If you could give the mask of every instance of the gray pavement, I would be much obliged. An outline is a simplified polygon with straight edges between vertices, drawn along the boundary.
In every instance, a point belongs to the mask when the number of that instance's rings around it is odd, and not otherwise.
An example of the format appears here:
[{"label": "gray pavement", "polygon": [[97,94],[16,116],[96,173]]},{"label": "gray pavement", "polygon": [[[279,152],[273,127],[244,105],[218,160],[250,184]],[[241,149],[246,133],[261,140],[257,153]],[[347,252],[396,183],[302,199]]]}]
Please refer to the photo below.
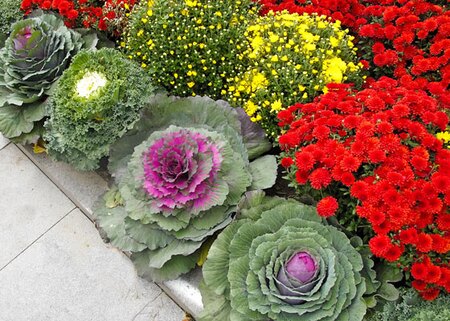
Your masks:
[{"label": "gray pavement", "polygon": [[5,139],[0,135],[0,321],[168,321],[182,321],[184,313],[156,284],[145,281],[137,276],[132,263],[123,253],[103,242],[93,224],[80,210],[18,147]]}]

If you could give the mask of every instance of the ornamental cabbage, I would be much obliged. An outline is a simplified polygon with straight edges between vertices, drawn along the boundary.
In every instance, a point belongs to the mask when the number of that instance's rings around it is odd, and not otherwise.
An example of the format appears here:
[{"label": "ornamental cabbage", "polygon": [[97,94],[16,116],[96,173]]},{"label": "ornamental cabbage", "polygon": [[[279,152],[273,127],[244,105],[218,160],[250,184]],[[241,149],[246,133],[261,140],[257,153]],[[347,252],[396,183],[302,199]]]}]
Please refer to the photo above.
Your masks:
[{"label": "ornamental cabbage", "polygon": [[105,200],[95,212],[99,225],[106,233],[112,244],[123,250],[132,252],[131,257],[141,275],[157,281],[176,277],[191,270],[199,259],[203,250],[202,246],[208,238],[231,223],[237,205],[245,191],[269,188],[275,183],[277,169],[274,156],[257,157],[271,148],[261,128],[250,121],[244,110],[231,108],[227,103],[204,97],[195,97],[180,99],[157,95],[143,112],[141,120],[137,122],[134,128],[115,144],[111,148],[109,169],[118,185],[118,190],[113,190],[105,196]]},{"label": "ornamental cabbage", "polygon": [[203,268],[204,283],[201,288],[205,308],[200,318],[201,321],[216,320],[264,321],[268,320],[341,321],[361,321],[366,313],[366,304],[362,297],[366,290],[366,282],[363,276],[364,260],[345,235],[334,227],[323,224],[313,208],[294,201],[277,198],[270,198],[254,192],[242,204],[238,220],[229,225],[218,237],[211,248]]},{"label": "ornamental cabbage", "polygon": [[13,23],[11,34],[5,43],[5,47],[0,50],[0,131],[5,136],[17,142],[24,142],[36,140],[40,135],[42,128],[42,119],[46,116],[45,105],[45,100],[49,94],[54,84],[68,66],[73,56],[83,48],[92,49],[97,43],[97,38],[95,34],[81,33],[67,28],[61,19],[53,15],[43,14]]},{"label": "ornamental cabbage", "polygon": [[125,58],[121,53],[113,49],[104,48],[94,52],[83,51],[75,56],[72,63],[62,76],[50,100],[49,107],[50,118],[45,125],[48,130],[44,136],[49,155],[56,159],[70,163],[79,169],[86,170],[96,169],[101,158],[108,155],[110,145],[127,131],[139,118],[139,111],[153,94],[154,90],[149,77],[139,66]]}]

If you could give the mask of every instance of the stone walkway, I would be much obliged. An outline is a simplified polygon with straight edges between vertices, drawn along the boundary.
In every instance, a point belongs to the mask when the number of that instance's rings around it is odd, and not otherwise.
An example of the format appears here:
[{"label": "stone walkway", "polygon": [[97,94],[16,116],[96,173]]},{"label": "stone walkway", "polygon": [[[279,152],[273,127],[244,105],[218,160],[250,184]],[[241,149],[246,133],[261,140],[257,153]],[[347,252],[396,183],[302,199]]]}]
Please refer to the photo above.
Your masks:
[{"label": "stone walkway", "polygon": [[0,135],[0,321],[182,321],[184,313],[157,285],[141,279],[137,276],[132,264],[124,254],[103,242],[93,224],[27,157],[21,150]]}]

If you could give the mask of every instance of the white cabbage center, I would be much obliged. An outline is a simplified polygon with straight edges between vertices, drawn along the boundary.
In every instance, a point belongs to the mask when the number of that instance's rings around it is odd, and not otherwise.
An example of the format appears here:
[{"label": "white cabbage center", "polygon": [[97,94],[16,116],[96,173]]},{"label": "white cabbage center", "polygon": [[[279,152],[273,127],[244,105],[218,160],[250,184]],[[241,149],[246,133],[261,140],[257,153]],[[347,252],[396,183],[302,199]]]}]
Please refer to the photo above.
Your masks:
[{"label": "white cabbage center", "polygon": [[106,77],[104,75],[97,72],[87,72],[83,77],[83,78],[78,81],[76,85],[76,91],[78,95],[82,97],[87,98],[91,97],[96,91],[106,85],[107,81]]}]

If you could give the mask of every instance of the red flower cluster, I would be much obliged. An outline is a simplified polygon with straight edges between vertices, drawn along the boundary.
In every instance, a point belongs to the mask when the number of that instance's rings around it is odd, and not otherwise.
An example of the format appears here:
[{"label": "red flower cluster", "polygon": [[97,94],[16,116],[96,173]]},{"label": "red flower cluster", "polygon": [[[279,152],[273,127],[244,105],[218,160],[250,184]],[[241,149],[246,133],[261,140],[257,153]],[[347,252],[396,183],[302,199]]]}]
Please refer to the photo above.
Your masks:
[{"label": "red flower cluster", "polygon": [[415,82],[415,86],[421,89],[429,91],[445,104],[450,105],[450,96],[446,90],[450,83],[450,13],[444,5],[447,1],[413,0],[313,0],[258,0],[262,7],[261,13],[264,14],[271,10],[276,11],[287,10],[292,13],[313,13],[323,14],[340,21],[365,45],[361,48],[365,58],[369,59],[376,68],[372,70],[372,74],[377,77],[382,75],[396,78],[408,83]]},{"label": "red flower cluster", "polygon": [[261,13],[264,15],[270,11],[274,11],[274,12],[286,10],[291,13],[296,13],[300,14],[307,13],[309,14],[314,13],[321,15],[325,15],[332,18],[332,19],[341,21],[343,25],[352,29],[358,29],[358,27],[367,23],[367,20],[362,16],[365,6],[358,0],[314,0],[310,1],[304,0],[255,0],[262,6]]},{"label": "red flower cluster", "polygon": [[[401,263],[403,267],[415,266],[426,261],[444,271],[450,266],[444,259],[450,253],[450,214],[448,210],[450,203],[450,153],[433,134],[447,127],[448,118],[441,103],[425,91],[406,87],[394,79],[383,77],[358,92],[353,90],[347,85],[329,85],[330,92],[317,98],[311,103],[294,105],[278,114],[279,125],[287,130],[279,139],[283,158],[281,163],[299,186],[306,185],[318,190],[333,191],[328,193],[338,198],[349,193],[356,206],[356,214],[369,222],[374,234],[369,243],[372,254],[388,261]],[[411,273],[417,281],[426,282],[421,290],[427,298],[440,289],[450,290],[450,281],[447,272],[442,272],[442,279]],[[318,212],[323,216],[331,216],[337,209],[334,198],[327,197],[318,203]],[[339,204],[343,210],[347,204]]]},{"label": "red flower cluster", "polygon": [[88,28],[96,28],[100,30],[108,30],[108,22],[116,18],[119,12],[123,14],[125,6],[129,6],[127,10],[130,10],[137,0],[99,0],[97,5],[91,4],[91,1],[87,0],[22,0],[21,9],[28,15],[33,9],[38,8],[47,11],[52,11],[57,13],[62,16],[67,26],[73,28],[77,27]]},{"label": "red flower cluster", "polygon": [[411,77],[420,81],[439,83],[441,88],[447,88],[450,83],[450,11],[446,11],[442,6],[436,5],[435,1],[417,0],[407,1],[389,1],[382,5],[369,6],[362,12],[369,22],[357,30],[360,39],[366,38],[371,48],[364,48],[372,51],[374,65],[381,68],[384,74],[388,74],[399,79],[405,76]]}]

